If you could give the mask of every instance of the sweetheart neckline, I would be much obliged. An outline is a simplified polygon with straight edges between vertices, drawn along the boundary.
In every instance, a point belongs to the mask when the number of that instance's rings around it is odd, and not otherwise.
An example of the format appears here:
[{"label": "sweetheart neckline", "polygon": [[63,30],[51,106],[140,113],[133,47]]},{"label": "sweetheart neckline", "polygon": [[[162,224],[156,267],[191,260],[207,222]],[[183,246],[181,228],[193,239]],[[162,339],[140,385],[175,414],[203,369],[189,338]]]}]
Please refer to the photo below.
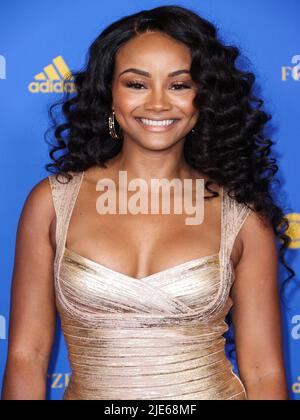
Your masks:
[{"label": "sweetheart neckline", "polygon": [[[219,266],[221,266],[221,258],[223,247],[224,235],[223,231],[224,227],[224,216],[225,200],[227,195],[224,190],[224,186],[222,187],[221,202],[221,230],[220,247],[218,252],[210,255],[200,257],[190,260],[151,274],[147,276],[139,278],[133,277],[112,269],[106,266],[88,258],[81,255],[67,248],[66,244],[68,229],[73,210],[86,172],[82,170],[79,182],[77,186],[75,197],[72,204],[71,210],[68,215],[66,226],[64,234],[64,238],[62,246],[62,254],[64,255],[68,252],[75,257],[79,258],[94,266],[102,269],[121,278],[133,281],[142,282],[146,282],[158,277],[166,273],[170,273],[175,272],[179,269],[183,269],[195,263],[199,263],[201,261],[206,259],[208,260],[214,257],[218,257]],[[233,265],[231,257],[229,263]]]},{"label": "sweetheart neckline", "polygon": [[199,262],[203,260],[207,260],[212,259],[218,256],[218,262],[220,262],[220,251],[216,253],[200,257],[195,258],[176,265],[162,270],[140,278],[134,277],[118,271],[112,269],[104,265],[86,257],[81,255],[70,249],[65,246],[64,247],[63,255],[65,256],[67,253],[78,259],[82,259],[92,265],[102,269],[122,278],[128,279],[132,281],[136,281],[141,282],[150,280],[166,273],[175,272],[180,269],[183,269],[189,266]]}]

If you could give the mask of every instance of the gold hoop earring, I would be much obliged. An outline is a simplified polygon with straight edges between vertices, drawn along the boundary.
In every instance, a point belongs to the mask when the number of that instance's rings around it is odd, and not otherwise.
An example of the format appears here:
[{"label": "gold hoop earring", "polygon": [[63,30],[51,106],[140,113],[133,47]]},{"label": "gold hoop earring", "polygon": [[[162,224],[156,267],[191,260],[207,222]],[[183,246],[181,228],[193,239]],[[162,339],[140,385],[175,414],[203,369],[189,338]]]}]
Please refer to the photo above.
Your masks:
[{"label": "gold hoop earring", "polygon": [[109,117],[109,130],[111,137],[115,140],[122,138],[117,134],[115,127],[115,113],[113,110],[111,114]]}]

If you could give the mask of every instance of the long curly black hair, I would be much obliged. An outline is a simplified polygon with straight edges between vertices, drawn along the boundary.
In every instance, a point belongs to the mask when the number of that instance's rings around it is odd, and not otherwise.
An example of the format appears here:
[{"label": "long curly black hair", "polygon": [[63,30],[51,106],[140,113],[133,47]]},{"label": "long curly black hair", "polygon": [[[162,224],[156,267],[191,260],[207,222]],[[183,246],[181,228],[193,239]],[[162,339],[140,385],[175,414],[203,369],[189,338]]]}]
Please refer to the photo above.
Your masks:
[{"label": "long curly black hair", "polygon": [[[70,179],[70,171],[79,172],[95,165],[104,166],[107,161],[119,153],[122,147],[122,139],[116,142],[110,137],[108,121],[112,106],[112,80],[115,56],[120,47],[134,37],[147,31],[160,31],[183,43],[190,49],[192,57],[191,76],[199,88],[195,100],[195,105],[199,110],[199,118],[194,130],[186,136],[184,146],[184,155],[188,164],[197,169],[209,179],[205,184],[207,190],[211,192],[213,197],[219,194],[208,187],[213,183],[226,187],[230,196],[253,209],[272,226],[275,234],[280,243],[279,260],[288,271],[289,275],[286,282],[296,274],[285,262],[285,253],[292,239],[287,234],[289,223],[280,206],[276,204],[271,191],[273,184],[281,182],[275,178],[278,168],[275,158],[270,156],[273,141],[265,136],[263,132],[265,124],[273,117],[261,109],[265,102],[254,95],[255,75],[250,71],[243,71],[238,68],[236,61],[241,55],[239,48],[231,45],[226,45],[217,37],[217,30],[214,25],[191,10],[175,5],[159,7],[139,12],[116,21],[103,30],[89,48],[87,63],[81,71],[73,72],[75,92],[66,91],[63,99],[50,106],[49,115],[53,124],[46,132],[46,142],[49,130],[54,130],[56,144],[51,144],[50,158],[54,162],[46,165],[46,169],[52,173],[59,173]],[[54,113],[54,108],[61,105],[65,120],[58,124]]]}]

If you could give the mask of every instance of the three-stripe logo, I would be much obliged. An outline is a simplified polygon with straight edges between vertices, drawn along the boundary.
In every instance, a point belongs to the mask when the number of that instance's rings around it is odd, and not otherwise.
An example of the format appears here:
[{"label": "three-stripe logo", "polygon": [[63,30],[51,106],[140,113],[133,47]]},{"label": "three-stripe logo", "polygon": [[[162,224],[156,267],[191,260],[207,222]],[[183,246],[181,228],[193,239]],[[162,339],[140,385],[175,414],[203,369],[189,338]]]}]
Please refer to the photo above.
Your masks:
[{"label": "three-stripe logo", "polygon": [[36,81],[29,84],[29,91],[32,93],[60,93],[64,91],[73,92],[75,89],[74,83],[74,79],[70,70],[64,60],[62,56],[58,56],[53,59],[51,64],[43,68],[43,72],[37,73],[34,78]]}]

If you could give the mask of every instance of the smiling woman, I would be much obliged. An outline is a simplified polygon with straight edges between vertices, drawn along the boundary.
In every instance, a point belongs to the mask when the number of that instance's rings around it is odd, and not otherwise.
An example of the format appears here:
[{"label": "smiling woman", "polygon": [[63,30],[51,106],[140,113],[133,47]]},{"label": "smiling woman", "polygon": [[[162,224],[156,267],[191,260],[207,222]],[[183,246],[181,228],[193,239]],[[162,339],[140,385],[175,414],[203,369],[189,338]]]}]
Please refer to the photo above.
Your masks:
[{"label": "smiling woman", "polygon": [[[284,253],[291,240],[285,231],[289,224],[271,196],[271,187],[278,168],[274,159],[269,158],[272,141],[263,136],[263,127],[271,117],[260,109],[263,102],[251,93],[255,75],[240,70],[234,65],[239,53],[236,47],[223,45],[211,23],[190,10],[175,6],[163,6],[122,18],[105,29],[91,45],[85,70],[74,73],[76,94],[69,94],[50,110],[56,139],[49,154],[53,162],[46,167],[52,173],[34,188],[25,205],[18,234],[12,305],[10,350],[3,398],[12,398],[31,391],[23,389],[19,378],[31,371],[31,380],[36,382],[31,392],[37,397],[45,374],[53,340],[55,311],[59,312],[72,370],[70,382],[64,394],[64,400],[112,399],[231,400],[288,399],[282,351],[281,321],[279,304],[276,238],[281,241],[279,259],[293,276],[293,271],[285,264]],[[202,180],[204,185],[204,216],[202,224],[186,226],[184,214],[97,214],[97,184],[104,179],[116,185],[116,191],[123,188],[118,182],[119,171],[125,171],[128,180],[142,179],[146,186],[153,180]],[[225,353],[225,333],[229,330],[224,318],[230,313],[233,321],[240,378],[235,374]],[[63,124],[57,124],[52,111],[60,103],[66,120]],[[33,356],[20,360],[20,348]],[[17,362],[20,372],[12,373]]]},{"label": "smiling woman", "polygon": [[[112,82],[113,108],[118,122],[125,133],[125,137],[130,136],[128,140],[138,143],[141,147],[156,150],[173,147],[192,130],[198,120],[198,110],[193,103],[197,90],[197,85],[192,79],[190,71],[191,63],[191,55],[188,47],[165,34],[158,32],[149,31],[131,39],[116,53],[114,75]],[[142,133],[136,129],[136,120],[142,128]],[[168,133],[168,137],[159,135],[161,133]],[[158,133],[157,137],[149,134],[150,133]]]}]

